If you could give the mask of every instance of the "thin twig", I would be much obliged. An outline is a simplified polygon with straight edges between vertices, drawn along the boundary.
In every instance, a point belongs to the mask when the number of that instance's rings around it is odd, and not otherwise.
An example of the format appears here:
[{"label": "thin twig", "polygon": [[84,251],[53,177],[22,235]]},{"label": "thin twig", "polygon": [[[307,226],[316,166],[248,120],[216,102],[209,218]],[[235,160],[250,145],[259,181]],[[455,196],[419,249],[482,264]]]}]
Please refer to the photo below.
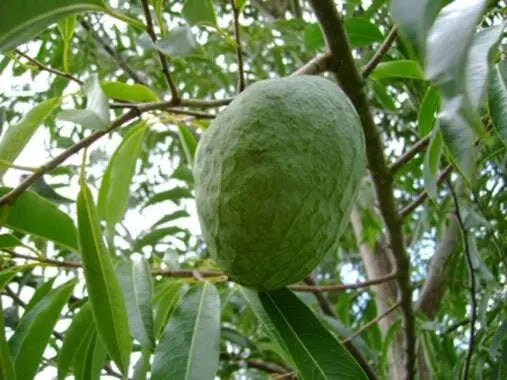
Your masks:
[{"label": "thin twig", "polygon": [[330,66],[331,55],[328,51],[317,55],[290,75],[296,76],[294,75],[317,75],[322,73],[328,70]]},{"label": "thin twig", "polygon": [[[158,50],[156,50],[158,56],[162,67],[162,71],[166,80],[168,86],[171,92],[172,100],[174,104],[178,104],[180,99],[177,88],[171,76],[169,69],[169,65],[166,57],[163,53]],[[147,32],[151,39],[154,44],[156,44],[157,40],[149,7],[148,0],[142,0],[143,9],[145,16],[146,20]]]},{"label": "thin twig", "polygon": [[401,305],[401,302],[398,302],[372,320],[367,322],[367,323],[362,326],[355,332],[351,335],[344,339],[342,341],[343,344],[350,342],[355,338],[361,334],[370,327],[378,322],[383,318],[385,317]]},{"label": "thin twig", "polygon": [[415,346],[416,340],[415,321],[412,300],[412,289],[410,281],[410,259],[406,251],[402,219],[399,215],[394,193],[393,177],[386,162],[383,144],[371,113],[365,88],[363,75],[358,71],[341,17],[338,13],[334,0],[310,0],[316,15],[321,26],[330,52],[332,57],[330,69],[334,74],[339,84],[352,102],[360,118],[365,138],[368,165],[374,184],[379,207],[385,224],[396,265],[397,278],[396,279],[400,298],[403,320],[404,346],[406,350],[405,363],[406,376],[408,380],[414,379],[416,357]]},{"label": "thin twig", "polygon": [[22,254],[14,251],[10,249],[2,248],[1,251],[8,253],[12,257],[17,258],[34,261],[44,264],[52,266],[70,268],[79,268],[82,266],[81,263],[72,261],[64,261],[51,259],[47,258],[28,255]]},{"label": "thin twig", "polygon": [[308,292],[313,292],[317,291],[322,292],[336,292],[367,287],[390,281],[396,278],[397,274],[394,272],[380,278],[354,284],[321,285],[292,285],[288,287],[293,291]]},{"label": "thin twig", "polygon": [[454,189],[450,181],[446,181],[455,205],[457,219],[462,233],[466,261],[469,273],[470,289],[471,312],[470,321],[470,326],[468,350],[465,361],[462,379],[468,379],[469,375],[471,360],[473,353],[474,346],[475,324],[477,316],[477,307],[476,294],[475,275],[470,250],[468,239],[468,232],[464,224],[461,214],[458,199]]},{"label": "thin twig", "polygon": [[16,48],[15,52],[19,55],[26,59],[40,70],[48,72],[67,79],[75,82],[82,86],[83,82],[84,81],[82,81],[76,77],[69,73],[58,70],[48,66],[33,58],[29,56],[23,52]]},{"label": "thin twig", "polygon": [[[400,214],[401,218],[405,218],[428,198],[428,193],[424,189],[413,201],[400,210]],[[450,173],[452,170],[452,165],[448,165],[443,169],[439,175],[437,180],[437,184],[441,183]]]},{"label": "thin twig", "polygon": [[235,36],[236,46],[236,52],[238,68],[238,92],[242,92],[245,88],[245,84],[244,71],[242,51],[240,35],[239,18],[239,10],[236,5],[236,0],[229,0],[232,7],[233,13],[234,32]]},{"label": "thin twig", "polygon": [[393,26],[390,30],[388,34],[374,55],[366,65],[361,69],[361,73],[363,78],[367,78],[370,74],[380,62],[383,57],[387,52],[393,43],[397,39],[398,33],[397,26]]},{"label": "thin twig", "polygon": [[[336,319],[336,315],[331,304],[327,298],[320,289],[320,288],[316,283],[311,276],[306,276],[304,281],[307,285],[312,287],[312,292],[317,300],[320,307],[324,314],[329,316]],[[293,290],[296,290],[292,287],[289,287]]]},{"label": "thin twig", "polygon": [[114,49],[102,38],[99,35],[93,28],[85,19],[81,18],[79,21],[81,26],[90,33],[93,38],[104,50],[108,54],[113,58],[121,69],[131,78],[137,83],[147,85],[139,76],[125,61],[119,53]]},{"label": "thin twig", "polygon": [[12,299],[15,303],[24,308],[26,307],[26,304],[14,291],[13,292],[7,284],[4,289],[6,294]]},{"label": "thin twig", "polygon": [[427,146],[430,140],[430,135],[428,135],[423,138],[419,140],[412,146],[393,163],[390,168],[391,173],[395,173],[421,151]]},{"label": "thin twig", "polygon": [[0,167],[6,167],[16,169],[22,171],[34,172],[37,171],[37,168],[19,165],[11,163],[5,160],[0,159]]},{"label": "thin twig", "polygon": [[212,114],[201,112],[188,110],[177,108],[171,108],[171,109],[167,111],[170,113],[186,115],[192,116],[199,119],[213,119],[217,116]]}]

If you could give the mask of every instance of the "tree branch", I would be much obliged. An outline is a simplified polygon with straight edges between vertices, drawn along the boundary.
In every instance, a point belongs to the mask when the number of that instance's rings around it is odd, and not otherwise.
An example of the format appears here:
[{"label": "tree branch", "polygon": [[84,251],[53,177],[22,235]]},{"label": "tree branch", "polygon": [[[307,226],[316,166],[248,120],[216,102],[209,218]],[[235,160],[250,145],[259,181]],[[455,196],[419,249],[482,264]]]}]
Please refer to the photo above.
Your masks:
[{"label": "tree branch", "polygon": [[469,375],[471,360],[473,354],[474,346],[475,324],[477,316],[476,287],[475,280],[475,275],[470,250],[468,239],[468,232],[465,226],[461,215],[460,208],[457,196],[451,183],[448,181],[447,183],[452,196],[458,221],[462,234],[466,261],[469,273],[470,287],[471,314],[470,319],[470,326],[468,350],[465,361],[463,373],[463,379],[468,379]]},{"label": "tree branch", "polygon": [[430,135],[428,135],[423,138],[419,140],[407,151],[401,156],[391,165],[390,170],[392,174],[396,173],[396,172],[427,146],[430,140]]},{"label": "tree branch", "polygon": [[239,10],[236,5],[236,0],[229,0],[232,7],[233,13],[234,32],[236,44],[236,52],[238,68],[238,92],[242,92],[245,88],[244,68],[243,61],[241,42],[240,36],[239,17]]},{"label": "tree branch", "polygon": [[375,68],[380,62],[383,57],[387,52],[396,39],[398,34],[397,26],[393,26],[390,30],[388,34],[374,55],[366,65],[362,68],[361,73],[364,79],[369,76],[369,75]]},{"label": "tree branch", "polygon": [[[178,104],[180,99],[178,91],[169,71],[169,67],[167,59],[165,55],[158,50],[156,50],[158,56],[162,67],[162,71],[166,80],[168,86],[171,92],[172,100],[173,104]],[[147,32],[151,39],[154,44],[158,41],[155,33],[150,11],[149,8],[148,0],[141,0],[146,20],[147,28]]]},{"label": "tree branch", "polygon": [[358,289],[375,285],[379,284],[396,279],[397,275],[395,272],[392,273],[380,278],[354,284],[348,284],[326,285],[292,285],[288,287],[293,291],[306,292],[338,292],[353,289]]},{"label": "tree branch", "polygon": [[317,75],[322,73],[328,70],[330,66],[331,54],[327,52],[319,54],[305,64],[300,68],[290,75],[296,76],[294,75]]},{"label": "tree branch", "polygon": [[312,0],[311,3],[324,33],[332,58],[331,69],[334,73],[339,83],[354,105],[361,121],[365,138],[368,164],[375,187],[380,210],[387,228],[390,243],[396,263],[397,280],[403,317],[403,328],[406,351],[405,364],[407,379],[413,379],[415,375],[415,323],[411,297],[412,291],[410,281],[410,261],[406,252],[402,227],[402,220],[398,213],[393,193],[393,179],[384,157],[382,142],[369,109],[369,105],[363,85],[363,79],[356,67],[342,21],[332,0]]},{"label": "tree branch", "polygon": [[79,268],[82,266],[81,263],[72,261],[64,261],[51,259],[40,257],[27,255],[18,253],[10,249],[2,248],[1,250],[7,253],[12,257],[17,258],[34,261],[52,266],[62,267],[69,268]]}]

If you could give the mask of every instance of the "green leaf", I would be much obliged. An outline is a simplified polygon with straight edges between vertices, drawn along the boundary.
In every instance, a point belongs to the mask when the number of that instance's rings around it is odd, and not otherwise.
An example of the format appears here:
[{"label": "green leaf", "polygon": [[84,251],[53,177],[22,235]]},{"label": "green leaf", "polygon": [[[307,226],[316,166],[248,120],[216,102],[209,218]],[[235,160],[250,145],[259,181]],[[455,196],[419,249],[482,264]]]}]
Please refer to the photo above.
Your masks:
[{"label": "green leaf", "polygon": [[424,168],[423,166],[425,188],[429,196],[435,201],[437,197],[437,178],[440,161],[441,156],[443,148],[443,140],[440,132],[437,128],[432,136],[427,150],[426,151],[424,159]]},{"label": "green leaf", "polygon": [[128,84],[120,82],[112,81],[102,81],[100,84],[102,89],[104,93],[107,97],[123,101],[144,102],[148,102],[157,101],[158,99],[157,95],[151,90],[145,86],[140,84]]},{"label": "green leaf", "polygon": [[367,379],[366,375],[353,358],[337,339],[325,328],[312,312],[299,298],[286,288],[276,291],[255,293],[251,290],[241,288],[244,295],[255,313],[277,342],[281,343],[283,349],[290,357],[294,367],[301,379],[336,379],[340,378],[361,379]]},{"label": "green leaf", "polygon": [[186,231],[181,228],[176,226],[170,226],[172,227],[167,227],[153,230],[149,232],[141,238],[136,241],[134,245],[134,250],[139,251],[143,247],[147,245],[153,245],[160,241],[163,238],[167,236],[173,236],[178,233]]},{"label": "green leaf", "polygon": [[5,286],[15,277],[18,272],[30,269],[36,266],[36,264],[24,264],[26,265],[21,265],[13,267],[11,267],[2,271],[0,271],[0,291],[2,291]]},{"label": "green leaf", "polygon": [[428,34],[425,67],[426,77],[444,86],[440,89],[445,93],[448,98],[460,92],[464,82],[463,78],[466,60],[468,52],[474,32],[484,10],[487,2],[486,0],[470,0],[466,1],[455,1],[442,8]]},{"label": "green leaf", "polygon": [[98,215],[89,189],[85,183],[81,183],[81,190],[78,196],[77,205],[79,243],[84,273],[92,311],[98,333],[106,349],[110,356],[124,374],[127,373],[131,348],[131,341],[126,308],[119,282],[114,271],[111,257],[105,247],[100,230]]},{"label": "green leaf", "polygon": [[145,350],[142,350],[141,356],[138,360],[136,364],[134,365],[133,380],[146,380],[147,378],[147,374],[150,369],[150,359],[151,355],[149,351]]},{"label": "green leaf", "polygon": [[179,302],[181,295],[181,291],[183,284],[181,281],[169,280],[165,280],[157,289],[156,295],[154,297],[153,302],[155,305],[155,312],[154,325],[155,337],[158,339],[162,333],[168,318],[173,310],[175,305]]},{"label": "green leaf", "polygon": [[375,42],[382,41],[384,37],[379,29],[376,24],[371,21],[367,18],[363,17],[352,17],[350,18],[345,18],[344,22],[349,41],[352,47],[359,47],[371,44]]},{"label": "green leaf", "polygon": [[192,287],[183,297],[170,319],[155,352],[152,369],[152,380],[167,379],[179,380],[180,379],[197,380],[214,378],[218,366],[219,348],[220,316],[220,298],[217,290],[212,284],[205,282]]},{"label": "green leaf", "polygon": [[52,278],[41,285],[38,286],[26,307],[24,312],[26,313],[30,311],[34,306],[38,304],[38,302],[48,294],[52,289],[55,278],[54,277]]},{"label": "green leaf", "polygon": [[[19,123],[10,126],[0,140],[0,160],[13,163],[39,127],[50,114],[61,104],[61,98],[51,98],[33,107]],[[0,165],[0,178],[2,178],[8,168]],[[3,5],[0,4],[0,12]]]},{"label": "green leaf", "polygon": [[68,60],[69,52],[72,40],[72,37],[74,33],[76,21],[76,17],[77,16],[73,15],[61,20],[57,24],[58,29],[61,35],[63,40],[62,59],[63,64],[62,65],[65,72],[69,72],[69,67]]},{"label": "green leaf", "polygon": [[0,298],[0,379],[16,380],[16,375],[14,367],[14,363],[5,337],[4,326],[4,312]]},{"label": "green leaf", "polygon": [[489,74],[491,54],[496,48],[504,30],[505,24],[484,29],[475,34],[468,55],[465,78],[466,82],[466,90],[471,106],[478,111],[486,95],[487,79]]},{"label": "green leaf", "polygon": [[182,15],[185,19],[189,25],[216,25],[216,17],[212,2],[211,0],[185,0],[182,11]]},{"label": "green leaf", "polygon": [[187,27],[175,27],[167,33],[167,35],[158,41],[155,46],[159,51],[172,57],[181,56],[185,56],[191,53],[196,47],[197,43],[191,30],[191,28]]},{"label": "green leaf", "polygon": [[432,129],[435,123],[436,118],[436,114],[440,103],[440,97],[437,88],[433,87],[428,87],[428,88],[420,106],[418,116],[418,126],[420,138],[426,136]]},{"label": "green leaf", "polygon": [[165,201],[169,200],[177,203],[183,198],[191,198],[191,193],[189,189],[184,187],[176,187],[170,190],[158,193],[153,196],[148,200],[144,206],[145,207]]},{"label": "green leaf", "polygon": [[422,71],[419,65],[416,61],[410,60],[398,60],[394,61],[383,62],[377,65],[377,66],[370,75],[370,79],[377,80],[389,78],[407,78],[420,80],[424,80],[424,76]]},{"label": "green leaf", "polygon": [[181,218],[189,217],[190,215],[187,211],[183,210],[178,210],[161,218],[155,223],[151,226],[151,230],[152,229],[162,224]]},{"label": "green leaf", "polygon": [[399,26],[401,33],[408,41],[411,45],[417,57],[421,60],[424,56],[426,45],[426,40],[428,32],[441,5],[440,0],[392,0],[391,7],[393,18]]},{"label": "green leaf", "polygon": [[58,376],[58,380],[64,380],[73,363],[77,351],[85,333],[91,328],[94,328],[93,321],[93,317],[91,311],[90,305],[88,302],[83,305],[78,313],[74,316],[70,325],[66,331],[65,334],[62,346],[59,352],[57,362]]},{"label": "green leaf", "polygon": [[66,121],[81,125],[86,128],[95,130],[99,129],[103,129],[107,127],[107,123],[102,119],[94,112],[90,110],[84,109],[80,109],[78,110],[63,110],[59,112],[57,116],[59,120]]},{"label": "green leaf", "polygon": [[489,110],[492,121],[495,126],[504,140],[507,140],[507,86],[501,75],[499,65],[496,65],[492,70],[488,87],[488,94]]},{"label": "green leaf", "polygon": [[315,23],[310,23],[312,24],[307,24],[304,30],[303,38],[304,44],[306,49],[310,51],[316,51],[325,47],[325,43],[323,35],[321,30],[319,24]]},{"label": "green leaf", "polygon": [[14,359],[15,370],[18,379],[30,379],[34,377],[36,373],[45,348],[62,309],[64,307],[72,293],[76,281],[72,280],[53,290],[43,298],[27,313],[22,318],[9,342],[11,353]]},{"label": "green leaf", "polygon": [[2,0],[0,3],[0,51],[11,49],[31,39],[45,29],[51,24],[68,15],[89,11],[103,11],[106,9],[103,0],[63,0],[41,1],[34,2],[31,0]]},{"label": "green leaf", "polygon": [[[13,204],[0,207],[2,218],[2,225],[21,232],[37,236],[54,242],[73,251],[78,251],[76,228],[71,218],[66,214],[58,209],[58,207],[36,194],[30,191],[26,191],[19,196]],[[0,196],[5,194],[11,189],[7,188],[0,188]],[[30,219],[25,216],[30,214]]]},{"label": "green leaf", "polygon": [[185,153],[186,158],[190,167],[193,167],[194,158],[197,145],[197,141],[195,137],[189,129],[185,125],[179,124],[178,127],[178,134]]},{"label": "green leaf", "polygon": [[146,121],[141,121],[136,126],[132,127],[124,137],[122,141],[113,154],[104,173],[100,187],[97,206],[100,217],[106,221],[107,231],[110,236],[113,236],[116,224],[121,220],[128,206],[130,184],[135,171],[135,165],[141,150],[142,144],[146,129]]},{"label": "green leaf", "polygon": [[152,299],[152,285],[150,268],[145,260],[133,260],[125,258],[121,261],[116,270],[124,296],[126,303],[130,329],[134,338],[138,340],[143,348],[151,350],[154,348],[154,333],[152,307],[151,301]]},{"label": "green leaf", "polygon": [[73,372],[75,380],[83,380],[92,379],[90,376],[90,367],[91,357],[93,350],[94,344],[97,337],[97,333],[93,325],[90,325],[87,330],[83,331],[82,335],[82,339],[78,344],[76,352],[74,356],[73,365]]}]

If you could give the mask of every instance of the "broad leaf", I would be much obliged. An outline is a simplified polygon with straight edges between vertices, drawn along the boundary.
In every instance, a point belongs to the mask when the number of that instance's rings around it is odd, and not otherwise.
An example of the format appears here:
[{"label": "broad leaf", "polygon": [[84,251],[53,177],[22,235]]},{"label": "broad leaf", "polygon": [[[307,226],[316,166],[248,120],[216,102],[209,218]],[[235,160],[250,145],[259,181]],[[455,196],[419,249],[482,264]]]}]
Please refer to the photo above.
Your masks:
[{"label": "broad leaf", "polygon": [[5,337],[4,326],[4,312],[2,304],[0,298],[0,379],[16,380],[16,376],[14,367],[14,363]]},{"label": "broad leaf", "polygon": [[464,65],[476,26],[479,21],[487,2],[486,0],[455,0],[441,10],[429,32],[427,40],[427,51],[425,63],[425,73],[428,78],[442,85],[446,85],[442,89],[448,97],[453,96],[461,91],[463,85]]},{"label": "broad leaf", "polygon": [[128,84],[120,82],[109,81],[105,81],[100,83],[102,89],[104,93],[107,97],[123,101],[146,102],[157,101],[158,99],[157,95],[151,90],[145,86],[140,84]]},{"label": "broad leaf", "polygon": [[393,61],[383,62],[378,65],[377,66],[370,75],[371,79],[377,80],[389,78],[409,78],[413,79],[424,80],[424,75],[419,65],[416,61],[408,60],[397,60]]},{"label": "broad leaf", "polygon": [[152,285],[150,267],[144,259],[140,260],[123,259],[116,269],[126,302],[128,316],[130,329],[134,338],[138,340],[144,348],[152,350],[154,346],[154,333],[152,307],[151,301],[152,299]]},{"label": "broad leaf", "polygon": [[426,136],[431,130],[435,124],[436,116],[438,109],[440,101],[440,97],[438,92],[435,87],[428,87],[427,91],[422,101],[418,114],[418,128],[420,137]]},{"label": "broad leaf", "polygon": [[[66,214],[58,209],[58,207],[36,194],[30,191],[25,191],[13,204],[0,207],[2,215],[1,224],[14,230],[43,238],[54,242],[73,251],[78,251],[76,228],[71,218]],[[0,188],[0,196],[5,194],[11,189],[5,188]],[[25,216],[30,214],[30,219]]]},{"label": "broad leaf", "polygon": [[156,48],[163,53],[173,57],[180,56],[184,56],[189,54],[196,48],[197,44],[190,27],[176,27],[168,32],[166,36],[159,40],[156,44]]},{"label": "broad leaf", "polygon": [[37,371],[44,351],[62,309],[68,301],[76,282],[74,279],[53,290],[43,298],[27,313],[22,318],[9,342],[11,352],[14,359],[15,370],[18,379],[30,379],[34,377]]},{"label": "broad leaf", "polygon": [[384,37],[376,24],[371,21],[367,18],[361,17],[352,17],[350,18],[345,18],[344,24],[348,37],[351,46],[355,47],[359,47],[369,45],[375,42],[382,41]]},{"label": "broad leaf", "polygon": [[[367,379],[366,375],[353,358],[343,346],[321,323],[307,306],[295,295],[285,288],[280,290],[268,292],[261,292],[256,295],[252,290],[242,289],[255,313],[259,315],[264,324],[271,325],[267,330],[272,334],[276,331],[274,337],[282,343],[284,351],[291,357],[291,361],[301,379],[336,379],[340,378],[361,379]],[[258,302],[252,300],[258,296]],[[258,309],[261,304],[262,310]]]},{"label": "broad leaf", "polygon": [[304,30],[303,37],[304,44],[307,50],[312,51],[312,52],[323,48],[325,44],[324,38],[319,24],[315,23],[310,23],[312,24],[307,24]]},{"label": "broad leaf", "polygon": [[129,189],[135,169],[136,162],[141,150],[143,140],[146,129],[146,122],[142,121],[127,132],[122,141],[113,154],[105,171],[102,180],[99,192],[97,209],[98,207],[99,216],[105,220],[108,234],[112,236],[114,233],[115,226],[122,218],[128,206],[129,194]]},{"label": "broad leaf", "polygon": [[4,51],[15,47],[31,39],[51,24],[64,17],[72,14],[89,11],[105,11],[104,0],[63,0],[41,1],[35,2],[31,0],[2,0],[0,3],[0,51]]},{"label": "broad leaf", "polygon": [[504,140],[507,140],[507,86],[501,75],[499,65],[496,65],[492,70],[489,81],[488,88],[488,94],[489,110],[491,118],[495,126]]},{"label": "broad leaf", "polygon": [[183,16],[189,25],[216,25],[216,17],[212,1],[210,0],[185,0],[182,11]]},{"label": "broad leaf", "polygon": [[437,197],[437,178],[439,167],[439,165],[443,147],[443,140],[440,132],[437,128],[433,134],[430,141],[428,148],[426,151],[424,159],[424,165],[423,169],[424,173],[424,181],[426,190],[429,196],[435,201]]},{"label": "broad leaf", "polygon": [[0,234],[0,249],[3,248],[10,248],[18,246],[23,245],[23,242],[13,234]]},{"label": "broad leaf", "polygon": [[206,282],[192,287],[183,297],[170,319],[155,352],[152,369],[152,380],[173,379],[173,380],[186,379],[190,380],[213,379],[218,366],[220,321],[220,300],[218,292],[212,284]]},{"label": "broad leaf", "polygon": [[77,202],[78,225],[80,253],[82,258],[84,273],[92,311],[98,333],[108,353],[124,374],[128,368],[131,347],[131,341],[126,308],[119,282],[115,274],[110,254],[107,251],[102,238],[97,211],[90,191],[86,184],[82,183]]},{"label": "broad leaf", "polygon": [[188,164],[192,167],[193,165],[194,158],[197,145],[197,141],[195,137],[189,129],[184,125],[180,124],[178,127],[178,134],[180,138],[180,141],[183,147]]},{"label": "broad leaf", "polygon": [[[0,160],[9,163],[13,163],[39,127],[44,121],[61,103],[61,99],[57,98],[51,98],[33,107],[19,123],[10,126],[0,141]],[[1,179],[8,168],[4,165],[0,165],[0,177]],[[0,5],[0,15],[1,13],[2,3]]]}]

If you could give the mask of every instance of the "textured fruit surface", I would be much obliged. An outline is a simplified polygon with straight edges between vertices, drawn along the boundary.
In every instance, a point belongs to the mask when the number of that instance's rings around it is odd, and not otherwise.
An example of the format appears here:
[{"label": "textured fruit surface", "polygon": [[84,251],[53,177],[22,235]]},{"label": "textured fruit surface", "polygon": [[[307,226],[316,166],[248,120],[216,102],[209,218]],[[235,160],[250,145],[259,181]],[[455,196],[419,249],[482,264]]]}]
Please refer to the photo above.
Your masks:
[{"label": "textured fruit surface", "polygon": [[350,102],[336,84],[323,78],[311,76],[298,76],[286,78],[265,80],[252,85],[237,97],[211,124],[198,145],[194,170],[197,209],[204,238],[212,256],[232,280],[249,287],[266,290],[279,288],[300,280],[316,266],[326,253],[335,248],[338,239],[348,219],[365,166],[363,137],[358,116]]}]

